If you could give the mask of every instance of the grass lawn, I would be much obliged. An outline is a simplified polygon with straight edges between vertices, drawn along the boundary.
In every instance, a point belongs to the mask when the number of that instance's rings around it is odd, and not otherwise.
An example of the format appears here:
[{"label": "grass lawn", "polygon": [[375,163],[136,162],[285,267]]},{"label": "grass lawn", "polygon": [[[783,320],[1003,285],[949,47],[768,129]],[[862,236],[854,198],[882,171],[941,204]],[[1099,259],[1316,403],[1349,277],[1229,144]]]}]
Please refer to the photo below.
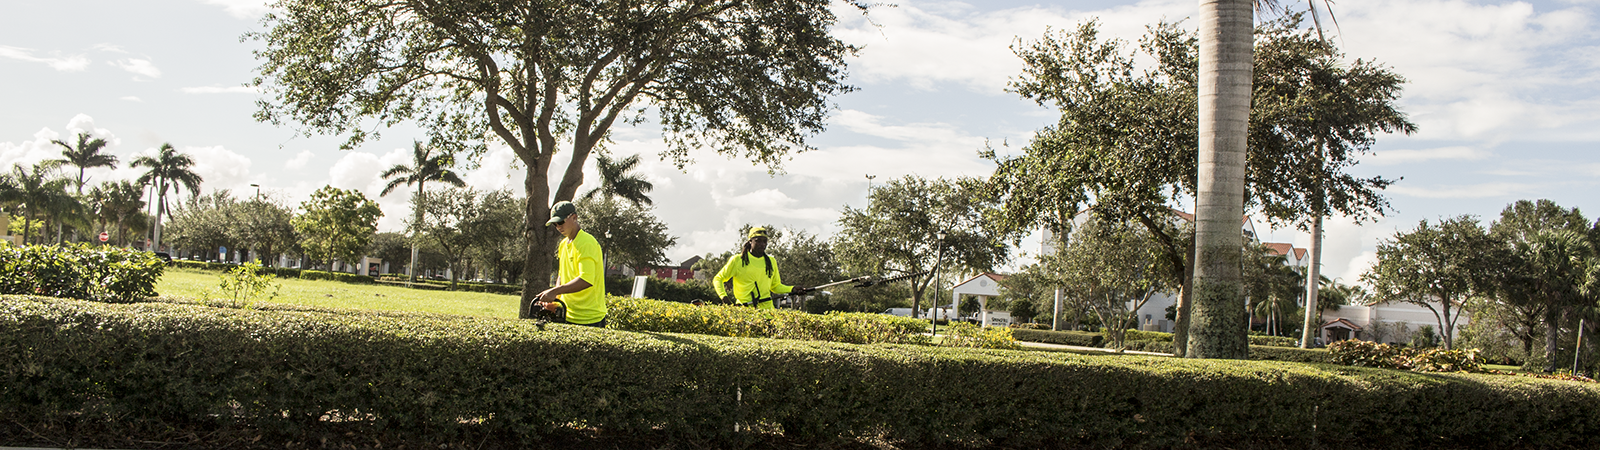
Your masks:
[{"label": "grass lawn", "polygon": [[[257,301],[327,307],[428,312],[489,317],[514,318],[518,316],[518,297],[514,296],[488,293],[414,289],[383,285],[352,284],[326,280],[303,280],[296,278],[275,279],[281,286],[277,297]],[[212,299],[225,298],[218,290],[220,272],[167,268],[155,289],[162,297],[179,297]]]}]

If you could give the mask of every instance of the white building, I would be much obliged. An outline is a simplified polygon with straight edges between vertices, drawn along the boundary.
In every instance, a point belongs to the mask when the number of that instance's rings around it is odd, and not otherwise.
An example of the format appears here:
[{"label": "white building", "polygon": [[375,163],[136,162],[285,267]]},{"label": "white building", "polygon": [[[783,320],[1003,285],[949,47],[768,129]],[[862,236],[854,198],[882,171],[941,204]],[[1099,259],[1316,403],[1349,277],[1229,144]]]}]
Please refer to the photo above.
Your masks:
[{"label": "white building", "polygon": [[[1399,302],[1387,302],[1367,306],[1355,305],[1340,305],[1337,310],[1325,307],[1322,311],[1323,317],[1319,337],[1324,344],[1340,340],[1353,339],[1384,343],[1408,342],[1412,334],[1424,325],[1438,328],[1439,319],[1434,313],[1436,309],[1442,314],[1441,305],[1437,302],[1427,302],[1433,309],[1416,304]],[[1456,334],[1470,322],[1469,314],[1462,312],[1455,321]],[[1443,336],[1442,330],[1435,330],[1436,334]],[[1458,312],[1458,308],[1452,308],[1452,315]]]},{"label": "white building", "polygon": [[985,273],[973,277],[956,285],[952,288],[950,304],[937,307],[944,314],[955,311],[959,311],[959,305],[964,296],[973,296],[980,302],[980,310],[977,317],[978,323],[984,326],[1008,326],[1012,324],[1012,319],[1008,311],[989,310],[988,301],[999,296],[999,282],[1004,279],[1005,275],[990,273]]}]

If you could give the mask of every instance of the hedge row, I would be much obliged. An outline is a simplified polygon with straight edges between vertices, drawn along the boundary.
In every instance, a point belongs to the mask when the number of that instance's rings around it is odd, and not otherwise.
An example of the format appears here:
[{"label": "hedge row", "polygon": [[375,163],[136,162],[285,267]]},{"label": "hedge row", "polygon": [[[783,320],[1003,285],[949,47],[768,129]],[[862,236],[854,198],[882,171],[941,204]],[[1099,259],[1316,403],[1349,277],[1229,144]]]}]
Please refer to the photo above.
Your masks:
[{"label": "hedge row", "polygon": [[925,334],[927,321],[882,314],[831,312],[821,315],[781,309],[759,309],[748,307],[713,305],[697,306],[685,303],[612,296],[608,298],[608,327],[629,331],[683,333],[735,337],[750,337],[826,341],[850,343],[892,343],[926,344],[931,341]]},{"label": "hedge row", "polygon": [[403,313],[272,311],[158,303],[106,304],[70,300],[0,297],[0,417],[9,417],[7,443],[34,439],[20,430],[96,428],[147,441],[190,432],[216,443],[232,438],[276,442],[347,433],[377,442],[478,443],[479,436],[535,444],[577,424],[613,435],[655,435],[701,447],[744,447],[756,435],[775,432],[821,442],[855,439],[905,447],[1072,447],[1165,448],[1201,445],[1366,447],[1593,448],[1600,446],[1600,388],[1592,384],[1487,375],[1427,374],[1342,366],[1138,357],[1109,358],[1074,354],[731,338],[550,325],[541,329],[526,321]]},{"label": "hedge row", "polygon": [[42,295],[69,298],[114,301],[127,301],[155,296],[154,285],[164,271],[163,261],[151,253],[112,246],[94,246],[79,243],[62,245],[38,245],[22,246],[0,245],[0,294]]},{"label": "hedge row", "polygon": [[1064,331],[1019,329],[1012,330],[1012,335],[1019,341],[1039,342],[1044,343],[1090,347],[1101,347],[1105,337],[1100,333],[1080,331]]},{"label": "hedge row", "polygon": [[[276,267],[263,267],[257,272],[263,274],[270,274],[280,278],[299,278],[309,280],[329,280],[349,283],[370,284],[374,282],[374,277],[360,274]],[[174,260],[170,263],[175,267],[189,269],[212,271],[226,271],[238,266],[237,264],[180,260]]]},{"label": "hedge row", "polygon": [[[682,282],[649,276],[645,288],[645,297],[670,302],[691,303],[695,301],[702,301],[711,302],[717,298],[713,287],[707,282],[696,280]],[[622,296],[627,296],[631,295],[635,278],[622,276],[608,276],[606,280],[606,290],[609,295]]]}]

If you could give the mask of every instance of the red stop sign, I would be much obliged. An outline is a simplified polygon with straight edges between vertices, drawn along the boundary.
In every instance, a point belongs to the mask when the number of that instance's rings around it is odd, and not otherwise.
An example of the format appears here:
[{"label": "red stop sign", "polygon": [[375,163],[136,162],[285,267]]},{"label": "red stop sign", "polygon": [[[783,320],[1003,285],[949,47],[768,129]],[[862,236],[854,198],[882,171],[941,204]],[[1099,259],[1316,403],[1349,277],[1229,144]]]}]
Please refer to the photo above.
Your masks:
[{"label": "red stop sign", "polygon": [[109,233],[104,231],[98,235],[98,239],[102,242],[107,242],[109,239]]}]

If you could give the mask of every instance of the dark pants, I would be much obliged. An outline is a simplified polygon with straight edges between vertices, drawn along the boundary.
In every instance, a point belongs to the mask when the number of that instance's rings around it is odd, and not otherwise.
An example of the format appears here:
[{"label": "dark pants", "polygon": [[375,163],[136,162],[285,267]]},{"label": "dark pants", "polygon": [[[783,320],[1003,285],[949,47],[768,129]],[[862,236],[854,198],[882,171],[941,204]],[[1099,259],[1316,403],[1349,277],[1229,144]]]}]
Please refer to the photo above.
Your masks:
[{"label": "dark pants", "polygon": [[604,317],[602,320],[589,324],[579,324],[568,322],[565,323],[574,325],[590,327],[601,328],[605,328],[607,321]]}]

